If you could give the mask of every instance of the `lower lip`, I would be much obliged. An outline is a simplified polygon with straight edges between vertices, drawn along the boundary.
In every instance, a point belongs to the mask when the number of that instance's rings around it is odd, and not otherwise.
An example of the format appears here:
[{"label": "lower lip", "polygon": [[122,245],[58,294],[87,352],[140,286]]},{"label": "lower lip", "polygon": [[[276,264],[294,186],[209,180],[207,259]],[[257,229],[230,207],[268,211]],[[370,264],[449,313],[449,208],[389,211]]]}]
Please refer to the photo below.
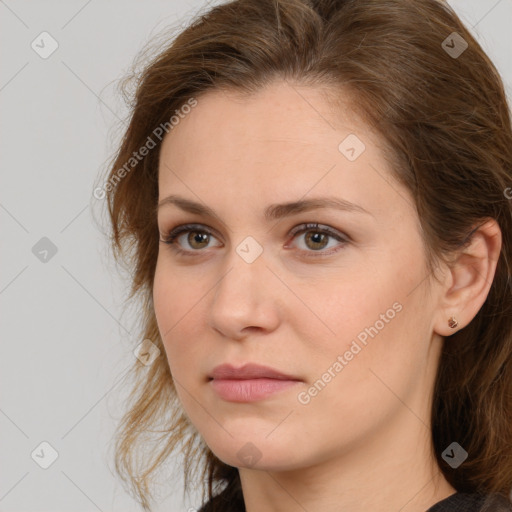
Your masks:
[{"label": "lower lip", "polygon": [[263,399],[277,392],[288,388],[298,383],[300,381],[292,380],[282,380],[266,378],[260,378],[256,379],[237,380],[233,379],[215,379],[210,381],[213,388],[218,395],[225,400],[235,402],[249,402]]}]

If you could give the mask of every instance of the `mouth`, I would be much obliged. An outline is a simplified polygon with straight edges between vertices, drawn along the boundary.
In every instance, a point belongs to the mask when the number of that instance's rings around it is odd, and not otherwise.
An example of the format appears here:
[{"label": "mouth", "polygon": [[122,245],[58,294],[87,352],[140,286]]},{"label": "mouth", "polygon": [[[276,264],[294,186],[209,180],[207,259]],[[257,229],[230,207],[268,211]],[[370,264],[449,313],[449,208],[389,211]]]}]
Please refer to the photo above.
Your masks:
[{"label": "mouth", "polygon": [[228,364],[218,366],[214,369],[209,377],[209,384],[213,389],[222,399],[232,402],[250,402],[262,400],[281,391],[283,391],[303,381],[297,377],[289,375],[275,369],[265,366],[250,363],[238,368]]},{"label": "mouth", "polygon": [[274,379],[261,378],[257,379],[244,379],[240,380],[234,379],[211,379],[210,384],[216,393],[223,399],[227,401],[240,403],[258,401],[266,398],[278,392],[289,388],[299,383],[301,381],[293,380]]}]

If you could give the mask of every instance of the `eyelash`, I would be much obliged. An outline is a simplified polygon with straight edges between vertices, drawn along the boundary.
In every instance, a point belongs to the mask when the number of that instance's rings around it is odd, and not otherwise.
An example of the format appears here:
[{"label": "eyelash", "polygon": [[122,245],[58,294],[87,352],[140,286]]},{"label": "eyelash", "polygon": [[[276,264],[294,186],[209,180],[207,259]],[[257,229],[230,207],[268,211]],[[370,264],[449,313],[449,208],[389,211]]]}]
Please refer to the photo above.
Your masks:
[{"label": "eyelash", "polygon": [[[159,241],[170,246],[177,254],[189,257],[194,257],[202,255],[193,253],[205,252],[201,250],[190,251],[181,249],[176,245],[175,241],[182,233],[193,232],[204,233],[216,238],[214,233],[207,229],[203,229],[202,225],[198,224],[186,224],[173,229]],[[349,241],[348,235],[341,236],[335,231],[325,226],[321,228],[318,223],[307,223],[296,227],[289,233],[294,237],[309,231],[315,231],[319,233],[325,234],[334,239],[342,243],[343,248]],[[301,251],[307,253],[306,257],[326,257],[341,249],[331,249],[327,251]]]}]

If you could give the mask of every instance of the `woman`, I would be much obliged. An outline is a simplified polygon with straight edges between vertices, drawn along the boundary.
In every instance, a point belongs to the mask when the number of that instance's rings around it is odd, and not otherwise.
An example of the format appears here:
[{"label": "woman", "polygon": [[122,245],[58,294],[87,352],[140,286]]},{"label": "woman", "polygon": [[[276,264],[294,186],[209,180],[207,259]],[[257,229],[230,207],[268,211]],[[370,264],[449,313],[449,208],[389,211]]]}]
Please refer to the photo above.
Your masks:
[{"label": "woman", "polygon": [[145,511],[150,509],[152,473],[180,447],[184,455],[185,488],[195,468],[202,467],[208,490],[201,511],[398,511],[511,510],[512,466],[512,128],[503,84],[493,64],[447,4],[434,0],[238,0],[215,7],[197,19],[148,64],[138,82],[129,125],[104,187],[109,207],[114,253],[132,269],[132,296],[142,298],[141,317],[146,356],[135,361],[132,399],[117,436],[116,469],[132,486]]}]

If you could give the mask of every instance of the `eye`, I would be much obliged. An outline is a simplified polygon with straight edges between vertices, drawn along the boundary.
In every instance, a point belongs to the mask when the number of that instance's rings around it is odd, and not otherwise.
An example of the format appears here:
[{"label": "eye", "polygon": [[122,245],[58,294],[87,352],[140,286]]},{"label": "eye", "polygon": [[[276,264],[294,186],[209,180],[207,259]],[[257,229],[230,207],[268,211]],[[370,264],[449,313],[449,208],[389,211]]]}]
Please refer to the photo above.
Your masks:
[{"label": "eye", "polygon": [[[161,239],[160,242],[170,245],[179,254],[186,256],[197,256],[203,249],[207,248],[211,238],[216,239],[211,230],[199,224],[189,224],[176,227]],[[305,234],[304,242],[305,244],[301,250],[307,256],[318,257],[325,256],[337,251],[339,249],[325,251],[329,243],[329,239],[339,241],[343,247],[350,239],[345,235],[332,229],[327,226],[320,227],[316,222],[311,224],[303,224],[294,228],[290,233],[295,239],[299,235]],[[188,244],[188,248],[182,249],[184,240]]]},{"label": "eye", "polygon": [[[181,225],[172,230],[166,235],[160,241],[173,247],[176,252],[188,255],[187,253],[194,252],[198,252],[198,250],[203,249],[207,246],[209,241],[213,237],[213,233],[209,230],[202,227],[202,225],[196,224]],[[185,239],[192,251],[186,249],[186,250],[176,247],[176,241],[181,239]]]},{"label": "eye", "polygon": [[344,245],[349,241],[348,237],[326,226],[320,227],[320,225],[316,223],[309,224],[298,226],[292,230],[291,235],[295,236],[305,234],[305,236],[302,240],[304,241],[303,251],[307,253],[320,253],[318,254],[306,254],[307,257],[311,256],[315,257],[320,256],[325,256],[337,251],[339,249],[325,251],[329,243],[329,239],[337,241]]}]

